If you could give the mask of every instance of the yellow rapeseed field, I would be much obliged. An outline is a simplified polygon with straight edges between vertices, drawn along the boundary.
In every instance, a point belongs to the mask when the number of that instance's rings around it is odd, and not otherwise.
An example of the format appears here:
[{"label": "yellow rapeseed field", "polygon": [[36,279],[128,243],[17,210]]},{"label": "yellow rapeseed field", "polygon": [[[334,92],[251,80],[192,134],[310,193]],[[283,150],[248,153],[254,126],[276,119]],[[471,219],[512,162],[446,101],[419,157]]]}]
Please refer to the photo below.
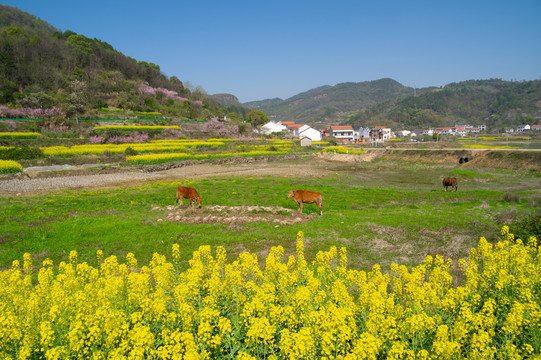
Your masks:
[{"label": "yellow rapeseed field", "polygon": [[348,148],[349,147],[341,146],[329,146],[324,148],[320,151],[331,152],[332,152],[344,154],[363,154],[366,152],[362,149]]},{"label": "yellow rapeseed field", "polygon": [[0,174],[11,173],[20,172],[24,169],[23,168],[18,162],[11,160],[0,160]]},{"label": "yellow rapeseed field", "polygon": [[288,152],[288,150],[279,149],[278,151],[250,150],[242,152],[207,153],[196,154],[176,152],[174,153],[168,153],[148,154],[129,156],[126,157],[126,162],[134,164],[150,164],[171,161],[190,160],[213,159],[238,156],[253,156],[276,155],[282,155]]},{"label": "yellow rapeseed field", "polygon": [[195,252],[187,270],[179,271],[179,245],[175,244],[169,257],[155,253],[148,265],[139,264],[132,252],[123,260],[97,252],[97,268],[79,260],[76,251],[69,253],[69,261],[55,265],[48,259],[37,265],[29,254],[24,254],[22,262],[14,261],[11,268],[0,272],[0,358],[5,359],[508,359],[539,358],[541,341],[541,258],[535,237],[525,243],[517,239],[504,226],[501,241],[493,245],[482,238],[467,258],[458,263],[460,282],[451,275],[452,262],[440,256],[427,256],[424,262],[411,269],[394,264],[385,272],[376,264],[370,272],[348,269],[346,248],[319,252],[311,264],[304,258],[303,233],[298,233],[296,255],[285,259],[283,247],[272,247],[263,267],[256,255],[246,252],[229,262],[224,248],[201,247]]},{"label": "yellow rapeseed field", "polygon": [[112,144],[93,144],[75,145],[70,147],[60,146],[41,147],[43,154],[47,156],[85,155],[92,154],[101,155],[104,151],[108,151],[111,153],[124,153],[128,147],[139,152],[163,152],[180,151],[192,148],[207,147],[217,147],[224,146],[225,143],[217,141],[210,142],[193,140],[189,141],[183,141],[169,140],[160,142],[140,143]]},{"label": "yellow rapeseed field", "polygon": [[0,139],[4,140],[23,139],[33,139],[37,138],[41,136],[41,133],[33,132],[0,132]]}]

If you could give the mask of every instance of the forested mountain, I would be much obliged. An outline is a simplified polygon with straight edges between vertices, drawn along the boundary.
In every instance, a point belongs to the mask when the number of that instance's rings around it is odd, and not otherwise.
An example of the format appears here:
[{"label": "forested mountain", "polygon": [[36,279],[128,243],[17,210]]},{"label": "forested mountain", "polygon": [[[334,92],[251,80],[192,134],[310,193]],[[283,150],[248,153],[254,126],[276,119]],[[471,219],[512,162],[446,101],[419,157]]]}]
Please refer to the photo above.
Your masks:
[{"label": "forested mountain", "polygon": [[494,130],[500,130],[505,127],[512,127],[524,123],[539,123],[541,119],[541,80],[517,82],[505,81],[499,79],[475,80],[449,84],[442,88],[436,87],[417,89],[406,87],[391,79],[382,79],[375,81],[356,83],[344,83],[333,86],[323,86],[297,95],[286,100],[272,99],[246,103],[244,105],[262,110],[272,119],[281,120],[292,120],[298,123],[306,123],[323,128],[331,124],[350,124],[356,128],[363,126],[385,125],[397,129],[401,128],[416,129],[444,126],[453,126],[460,123],[483,124]]},{"label": "forested mountain", "polygon": [[369,106],[413,94],[413,89],[404,86],[392,79],[381,79],[379,80],[355,83],[351,82],[341,83],[334,86],[322,86],[294,96],[285,100],[273,99],[245,103],[246,106],[260,110],[266,113],[270,119],[281,120],[293,120],[299,123],[307,123],[317,126],[326,126],[330,123],[339,123],[344,121],[345,117]]},{"label": "forested mountain", "polygon": [[212,98],[201,91],[191,91],[183,86],[182,82],[174,76],[168,78],[161,73],[158,65],[133,59],[117,51],[109,44],[98,39],[91,39],[68,30],[63,32],[30,14],[10,6],[0,5],[0,105],[4,111],[12,112],[16,109],[49,109],[51,114],[68,117],[95,117],[103,107],[146,113],[161,113],[164,117],[183,118],[208,118],[222,114],[225,110],[218,105]]},{"label": "forested mountain", "polygon": [[515,127],[521,124],[539,124],[541,120],[541,80],[514,82],[497,79],[488,80],[473,80],[457,83],[451,83],[440,89],[433,89],[416,96],[411,96],[382,103],[368,107],[352,115],[348,116],[345,122],[355,127],[376,125],[380,124],[396,128],[418,129],[431,127],[450,126],[467,123],[474,125],[486,124],[491,131],[502,131],[506,127]]}]

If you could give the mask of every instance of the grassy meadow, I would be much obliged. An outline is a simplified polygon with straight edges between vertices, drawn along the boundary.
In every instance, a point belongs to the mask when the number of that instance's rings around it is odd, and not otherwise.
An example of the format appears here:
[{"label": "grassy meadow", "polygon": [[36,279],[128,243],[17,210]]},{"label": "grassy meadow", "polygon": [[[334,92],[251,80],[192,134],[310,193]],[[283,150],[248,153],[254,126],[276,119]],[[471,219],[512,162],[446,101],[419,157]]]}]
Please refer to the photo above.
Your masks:
[{"label": "grassy meadow", "polygon": [[[250,359],[511,359],[538,358],[541,353],[540,261],[538,241],[533,237],[520,241],[512,235],[511,220],[540,211],[539,171],[492,170],[441,164],[386,160],[382,158],[371,163],[343,163],[313,158],[291,163],[296,173],[283,176],[226,176],[127,183],[115,188],[54,191],[1,198],[0,281],[0,359]],[[304,204],[305,215],[296,214],[297,205],[286,197],[289,189],[309,189],[323,193],[323,217],[314,204]],[[182,184],[196,187],[203,200],[202,209],[175,206],[175,188]],[[441,182],[443,176],[457,176],[459,191],[444,193]],[[239,214],[259,216],[259,222],[243,222]],[[283,219],[301,219],[289,226]]]},{"label": "grassy meadow", "polygon": [[[286,254],[295,254],[295,236],[300,231],[304,232],[306,259],[313,260],[317,252],[333,246],[348,248],[349,267],[366,270],[379,263],[384,271],[392,262],[414,267],[428,255],[441,255],[456,260],[467,256],[470,248],[476,246],[481,235],[494,242],[502,225],[518,217],[538,211],[541,204],[540,178],[537,173],[500,170],[465,169],[443,165],[378,160],[372,163],[333,163],[312,160],[310,166],[319,167],[332,176],[282,178],[278,177],[218,177],[199,179],[180,179],[103,189],[66,190],[0,198],[3,215],[0,245],[0,267],[5,268],[28,251],[38,263],[48,257],[56,263],[66,259],[71,250],[78,250],[79,260],[96,264],[96,250],[102,250],[105,255],[116,255],[122,259],[131,251],[142,263],[147,263],[155,252],[167,254],[174,243],[179,243],[181,266],[186,266],[194,251],[203,245],[223,246],[232,258],[245,251],[258,254],[259,261],[263,262],[272,246],[283,246]],[[281,225],[271,221],[274,215],[270,212],[261,211],[270,221],[253,223],[172,223],[166,220],[169,206],[174,204],[175,188],[180,185],[194,186],[203,198],[203,209],[190,210],[193,216],[205,216],[212,212],[208,207],[215,205],[234,207],[256,205],[297,209],[297,204],[286,196],[290,189],[305,189],[322,192],[324,198],[322,218],[315,204],[304,204],[305,221],[294,225]],[[459,179],[458,192],[444,192],[440,181],[443,176],[455,176]]]}]

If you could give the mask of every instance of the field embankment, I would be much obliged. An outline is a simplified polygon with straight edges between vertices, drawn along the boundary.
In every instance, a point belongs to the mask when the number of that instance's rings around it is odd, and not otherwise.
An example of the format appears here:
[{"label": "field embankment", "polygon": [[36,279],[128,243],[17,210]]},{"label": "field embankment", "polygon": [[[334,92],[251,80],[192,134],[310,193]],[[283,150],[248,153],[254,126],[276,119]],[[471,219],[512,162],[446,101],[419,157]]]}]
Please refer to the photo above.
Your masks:
[{"label": "field embankment", "polygon": [[[447,149],[387,149],[385,150],[367,150],[367,154],[379,151],[383,152],[380,158],[387,160],[404,161],[422,163],[460,165],[466,167],[517,170],[528,171],[541,171],[541,151],[535,150],[477,150]],[[468,158],[470,161],[460,164],[460,158]]]}]

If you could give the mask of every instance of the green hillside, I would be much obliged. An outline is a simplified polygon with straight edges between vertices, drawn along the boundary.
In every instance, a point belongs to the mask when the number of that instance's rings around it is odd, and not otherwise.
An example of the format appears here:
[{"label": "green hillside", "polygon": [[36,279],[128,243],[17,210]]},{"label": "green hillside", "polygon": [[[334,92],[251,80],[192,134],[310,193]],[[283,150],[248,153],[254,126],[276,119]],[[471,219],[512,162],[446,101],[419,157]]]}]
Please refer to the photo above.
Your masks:
[{"label": "green hillside", "polygon": [[496,79],[489,80],[473,80],[450,84],[441,89],[433,89],[416,96],[411,96],[393,101],[370,106],[347,117],[346,123],[356,126],[385,125],[397,128],[404,128],[417,129],[442,126],[451,126],[462,123],[469,123],[473,125],[486,124],[491,131],[502,131],[507,127],[515,127],[521,124],[538,124],[541,120],[541,80],[517,82],[513,82]]},{"label": "green hillside", "polygon": [[323,126],[343,120],[345,114],[351,114],[372,105],[406,96],[414,91],[391,79],[381,79],[379,80],[355,83],[351,82],[343,83],[332,86],[322,86],[297,95],[285,100],[276,99],[245,103],[244,105],[264,111],[271,119],[282,120],[293,120],[299,123],[306,123]]},{"label": "green hillside", "polygon": [[91,118],[115,115],[128,112],[145,117],[152,116],[172,118],[207,119],[214,116],[222,116],[225,110],[202,91],[189,91],[176,76],[167,77],[162,74],[158,65],[128,57],[117,51],[110,44],[98,39],[92,39],[68,30],[63,32],[30,14],[10,6],[0,5],[0,117],[39,117],[43,114],[71,118]]},{"label": "green hillside", "polygon": [[324,128],[330,124],[349,124],[355,127],[364,126],[385,125],[396,129],[401,128],[417,129],[444,126],[453,126],[460,123],[485,124],[492,130],[500,131],[507,127],[515,127],[520,124],[538,124],[541,119],[541,80],[517,82],[505,81],[497,79],[483,80],[474,80],[449,84],[442,88],[436,87],[417,89],[406,87],[391,79],[383,79],[375,81],[356,83],[343,83],[333,86],[323,86],[297,95],[286,100],[274,99],[246,103],[243,105],[262,110],[272,119],[281,120],[290,120]]}]

